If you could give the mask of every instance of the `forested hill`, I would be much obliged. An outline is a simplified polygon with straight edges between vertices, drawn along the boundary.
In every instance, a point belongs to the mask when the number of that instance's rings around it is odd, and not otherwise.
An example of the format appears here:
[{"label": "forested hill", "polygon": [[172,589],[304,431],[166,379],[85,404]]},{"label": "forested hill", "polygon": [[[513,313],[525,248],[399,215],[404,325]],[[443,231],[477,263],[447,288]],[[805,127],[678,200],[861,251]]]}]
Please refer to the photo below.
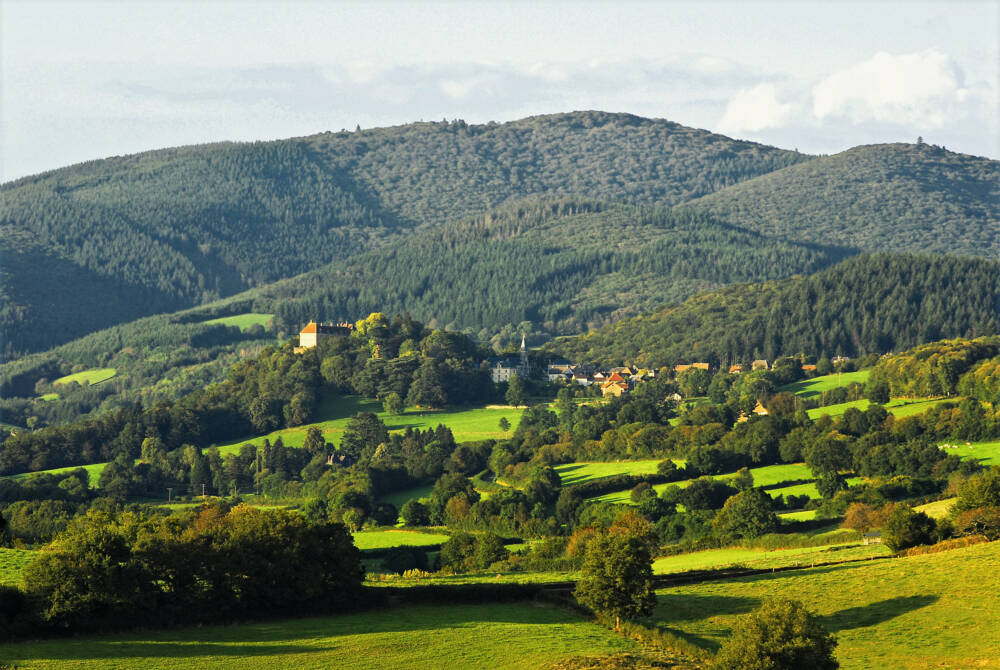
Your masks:
[{"label": "forested hill", "polygon": [[146,314],[194,305],[315,268],[379,246],[422,225],[433,225],[483,212],[510,199],[539,194],[581,194],[625,202],[672,205],[810,158],[797,153],[727,138],[666,121],[597,112],[578,112],[475,126],[460,122],[422,123],[253,144],[218,144],[170,149],[85,163],[4,184],[0,232],[4,255],[14,267],[55,265],[57,272],[5,271],[0,289],[5,356],[48,348],[99,328]]},{"label": "forested hill", "polygon": [[872,252],[887,250],[944,253],[1000,258],[1000,161],[950,152],[931,145],[888,144],[857,147],[841,153],[798,164],[733,186],[690,203],[695,210],[709,213],[739,226],[789,240],[848,246]]},{"label": "forested hill", "polygon": [[519,201],[462,222],[436,227],[379,250],[241,295],[241,301],[252,300],[255,310],[276,314],[278,326],[291,331],[312,318],[332,319],[351,318],[374,311],[403,312],[451,329],[467,329],[486,341],[494,334],[519,340],[522,332],[546,339],[559,334],[580,332],[734,282],[782,278],[798,273],[812,273],[855,253],[851,250],[790,243],[716,222],[706,215],[572,198],[539,198]]},{"label": "forested hill", "polygon": [[970,258],[916,255],[875,255],[855,257],[812,276],[765,283],[735,285],[691,298],[683,304],[613,324],[583,336],[561,338],[550,346],[551,351],[572,359],[614,364],[632,363],[644,366],[659,366],[695,360],[714,362],[741,362],[801,352],[818,356],[855,355],[893,351],[942,338],[980,336],[1000,332],[1000,263]]}]

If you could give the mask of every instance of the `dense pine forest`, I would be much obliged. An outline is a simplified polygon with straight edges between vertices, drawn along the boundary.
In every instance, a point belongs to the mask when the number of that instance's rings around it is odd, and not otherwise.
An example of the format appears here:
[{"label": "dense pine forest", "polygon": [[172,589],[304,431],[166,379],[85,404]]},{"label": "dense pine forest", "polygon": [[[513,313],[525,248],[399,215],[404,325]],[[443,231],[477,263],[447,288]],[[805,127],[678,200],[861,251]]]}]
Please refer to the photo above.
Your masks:
[{"label": "dense pine forest", "polygon": [[550,348],[551,352],[572,358],[612,364],[623,362],[646,366],[660,366],[680,361],[741,362],[793,353],[805,353],[813,356],[858,355],[896,351],[943,337],[975,337],[1000,332],[1000,264],[991,261],[950,257],[881,254],[854,258],[812,276],[758,284],[737,285],[694,297],[679,306],[667,307],[647,315],[620,321],[583,336],[558,339]]}]

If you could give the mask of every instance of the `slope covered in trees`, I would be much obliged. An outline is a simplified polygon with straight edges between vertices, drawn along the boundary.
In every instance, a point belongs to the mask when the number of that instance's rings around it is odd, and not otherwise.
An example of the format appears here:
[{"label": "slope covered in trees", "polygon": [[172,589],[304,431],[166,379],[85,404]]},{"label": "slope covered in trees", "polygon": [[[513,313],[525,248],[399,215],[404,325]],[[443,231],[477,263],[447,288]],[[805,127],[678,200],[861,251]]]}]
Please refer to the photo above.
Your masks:
[{"label": "slope covered in trees", "polygon": [[974,337],[1000,332],[1000,264],[984,260],[949,257],[882,254],[852,258],[813,276],[758,284],[741,284],[691,298],[683,304],[612,324],[583,336],[558,339],[550,350],[570,358],[611,364],[632,363],[643,366],[660,366],[683,360],[724,361],[745,361],[799,352],[820,356],[847,355],[887,352],[946,337]]},{"label": "slope covered in trees", "polygon": [[[377,246],[406,231],[483,212],[507,200],[537,194],[583,194],[635,203],[672,205],[808,158],[797,153],[726,138],[665,121],[620,114],[580,112],[531,118],[507,124],[423,123],[351,133],[341,132],[265,143],[192,146],[94,161],[4,184],[0,230],[5,256],[22,247],[27,236],[38,248],[37,254],[62,259],[60,273],[6,273],[3,278],[4,313],[5,357],[50,347],[104,326],[182,305],[194,305],[313,268]],[[38,315],[45,309],[79,315],[73,305],[95,303],[109,282],[120,296],[83,318],[64,320],[61,330],[44,329]]]},{"label": "slope covered in trees", "polygon": [[690,203],[695,210],[710,213],[735,225],[784,239],[847,246],[870,252],[893,251],[952,253],[997,259],[1000,254],[1000,163],[989,159],[950,152],[930,145],[889,144],[857,147],[841,153],[801,163],[728,188]]}]

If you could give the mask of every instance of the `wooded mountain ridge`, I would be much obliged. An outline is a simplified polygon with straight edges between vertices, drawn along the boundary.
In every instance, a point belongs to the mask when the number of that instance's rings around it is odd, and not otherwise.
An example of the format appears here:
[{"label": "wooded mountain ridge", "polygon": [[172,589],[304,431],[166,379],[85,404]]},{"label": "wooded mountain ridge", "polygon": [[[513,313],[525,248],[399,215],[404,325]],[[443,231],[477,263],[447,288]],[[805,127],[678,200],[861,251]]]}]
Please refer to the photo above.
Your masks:
[{"label": "wooded mountain ridge", "polygon": [[[364,316],[365,307],[413,310],[416,316],[490,334],[530,320],[538,331],[570,333],[730,282],[769,279],[813,271],[863,249],[928,251],[990,256],[998,251],[997,162],[923,145],[875,145],[821,158],[731,139],[665,121],[601,112],[578,112],[475,126],[456,121],[317,135],[273,142],[182,147],[81,164],[5,184],[0,234],[5,258],[1,284],[5,358],[46,349],[101,328],[149,314],[195,305],[322,267],[312,278],[276,286],[269,294],[289,299],[283,319],[323,318]],[[538,209],[538,196],[579,202],[582,193],[590,202],[582,220],[562,216],[564,225],[579,225],[592,237],[520,226],[504,230],[502,244],[491,238],[457,239],[493,211]],[[465,265],[426,259],[462,278],[474,267],[468,285],[530,269],[531,276],[487,295],[466,295],[446,314],[432,294],[437,275],[412,271],[416,248],[466,254]],[[365,296],[376,270],[410,285]],[[751,263],[735,262],[735,247],[753,248]],[[721,235],[725,252],[716,255],[703,250]],[[773,260],[765,263],[762,248],[773,247]],[[697,253],[686,238],[697,238]]]}]

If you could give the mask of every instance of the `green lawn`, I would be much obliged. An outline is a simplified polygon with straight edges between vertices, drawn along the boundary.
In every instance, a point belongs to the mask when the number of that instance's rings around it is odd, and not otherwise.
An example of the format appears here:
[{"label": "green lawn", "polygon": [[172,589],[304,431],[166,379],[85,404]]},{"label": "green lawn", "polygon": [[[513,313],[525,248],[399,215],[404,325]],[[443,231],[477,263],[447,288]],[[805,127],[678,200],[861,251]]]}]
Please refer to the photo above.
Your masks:
[{"label": "green lawn", "polygon": [[996,582],[996,567],[1000,560],[1000,541],[933,554],[795,571],[699,584],[660,590],[654,619],[701,647],[714,650],[729,633],[734,618],[757,607],[766,595],[800,599],[808,608],[820,615],[822,624],[838,638],[836,654],[843,670],[912,670],[936,668],[1000,668],[1000,599],[995,588],[983,588]]},{"label": "green lawn", "polygon": [[54,386],[62,384],[75,383],[83,384],[85,382],[90,385],[98,384],[115,376],[117,372],[115,368],[96,368],[64,376],[53,381]]},{"label": "green lawn", "polygon": [[0,547],[0,584],[15,585],[20,585],[22,582],[22,572],[38,553],[34,551]]},{"label": "green lawn", "polygon": [[[954,402],[955,399],[942,398],[936,399],[914,398],[892,398],[888,404],[884,405],[888,412],[897,417],[902,417],[921,414],[932,407],[944,402]],[[842,415],[847,409],[853,407],[863,411],[868,409],[870,403],[867,399],[853,401],[806,410],[811,419],[815,419],[820,416],[827,415],[834,417]]]},{"label": "green lawn", "polygon": [[787,391],[806,398],[817,396],[826,391],[841,387],[846,387],[853,383],[866,383],[872,370],[866,369],[859,371],[827,375],[797,382],[780,387],[778,391]]},{"label": "green lawn", "polygon": [[390,668],[454,669],[521,669],[545,667],[560,659],[576,655],[602,655],[639,650],[639,645],[562,609],[521,603],[479,605],[411,606],[366,613],[228,626],[216,626],[94,637],[38,641],[0,646],[0,662],[27,668],[147,668],[170,669],[209,668],[269,668],[379,670]]},{"label": "green lawn", "polygon": [[770,568],[838,561],[887,555],[892,553],[881,544],[863,545],[856,542],[850,542],[824,546],[768,550],[738,547],[708,550],[688,553],[656,559],[653,564],[654,574],[667,574],[697,570],[713,569],[736,566],[751,568]]},{"label": "green lawn", "polygon": [[963,460],[974,459],[978,460],[983,466],[1000,465],[1000,441],[994,441],[969,444],[961,442],[949,443],[940,447],[948,453],[960,456]]},{"label": "green lawn", "polygon": [[779,518],[790,521],[813,521],[816,517],[816,510],[801,510],[798,511],[778,513]]},{"label": "green lawn", "polygon": [[239,315],[219,318],[208,320],[202,323],[209,324],[219,324],[227,326],[237,326],[243,331],[254,325],[258,325],[265,326],[272,318],[273,314],[255,313],[246,313]]},{"label": "green lawn", "polygon": [[353,534],[355,544],[360,550],[375,549],[382,549],[401,546],[429,546],[442,544],[451,537],[443,533],[425,532],[410,530],[374,530],[372,531],[360,531]]},{"label": "green lawn", "polygon": [[[814,482],[800,484],[783,487],[770,488],[767,492],[773,497],[780,495],[788,496],[793,495],[799,496],[808,495],[810,499],[817,499],[821,498]],[[848,477],[846,480],[848,486],[855,486],[864,480],[859,477]]]}]

